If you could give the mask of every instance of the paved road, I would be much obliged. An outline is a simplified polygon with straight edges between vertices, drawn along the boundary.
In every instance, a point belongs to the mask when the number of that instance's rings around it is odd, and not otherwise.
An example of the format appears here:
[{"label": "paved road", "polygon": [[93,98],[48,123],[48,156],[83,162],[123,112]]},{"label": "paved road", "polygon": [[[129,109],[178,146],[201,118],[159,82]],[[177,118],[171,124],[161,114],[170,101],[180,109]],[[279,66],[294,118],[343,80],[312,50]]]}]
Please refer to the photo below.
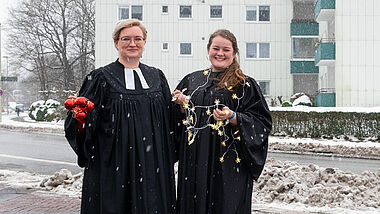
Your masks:
[{"label": "paved road", "polygon": [[29,133],[23,133],[5,130],[0,130],[0,169],[5,169],[17,171],[37,172],[37,173],[50,175],[63,168],[68,169],[74,173],[82,171],[76,164],[76,158],[75,154],[65,139],[62,135],[35,134]]}]

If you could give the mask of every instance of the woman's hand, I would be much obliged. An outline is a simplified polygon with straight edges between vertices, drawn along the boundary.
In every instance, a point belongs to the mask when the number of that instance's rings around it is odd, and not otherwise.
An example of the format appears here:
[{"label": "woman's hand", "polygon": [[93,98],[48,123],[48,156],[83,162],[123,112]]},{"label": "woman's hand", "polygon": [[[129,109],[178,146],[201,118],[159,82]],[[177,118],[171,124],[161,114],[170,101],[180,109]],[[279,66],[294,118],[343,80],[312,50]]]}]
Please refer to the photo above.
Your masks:
[{"label": "woman's hand", "polygon": [[189,98],[180,91],[177,88],[172,94],[172,101],[175,103],[180,105],[181,107],[181,112],[184,113],[184,110],[183,105],[188,103],[189,102]]},{"label": "woman's hand", "polygon": [[222,121],[228,119],[231,124],[233,125],[237,125],[236,114],[236,113],[227,107],[223,107],[223,109],[221,110],[218,109],[214,109],[213,114],[214,119],[217,121]]}]

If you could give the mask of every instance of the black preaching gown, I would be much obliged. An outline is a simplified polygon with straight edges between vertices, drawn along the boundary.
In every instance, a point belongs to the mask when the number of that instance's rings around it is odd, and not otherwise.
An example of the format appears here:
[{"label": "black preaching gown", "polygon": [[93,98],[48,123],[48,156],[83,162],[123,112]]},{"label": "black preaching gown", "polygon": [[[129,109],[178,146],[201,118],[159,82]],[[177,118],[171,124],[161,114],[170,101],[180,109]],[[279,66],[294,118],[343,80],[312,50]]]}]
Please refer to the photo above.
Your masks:
[{"label": "black preaching gown", "polygon": [[[190,120],[185,114],[177,114],[178,123],[176,134],[179,141],[178,149],[179,155],[179,170],[177,204],[177,212],[181,214],[251,214],[251,205],[253,180],[257,180],[263,169],[267,154],[268,144],[268,138],[272,125],[270,113],[265,100],[255,80],[248,77],[245,84],[243,83],[234,88],[217,90],[218,81],[213,78],[220,78],[221,73],[211,72],[208,70],[195,72],[186,76],[176,88],[191,96],[188,108],[193,116]],[[225,105],[236,112],[238,126],[234,127],[230,124],[225,125],[223,129],[215,129],[206,124],[217,124],[212,116],[212,111],[215,107],[216,100]],[[194,134],[196,129],[198,131],[193,141],[189,146],[189,130]],[[186,120],[192,122],[193,128],[184,125]],[[219,131],[226,133],[219,135]],[[176,111],[179,111],[178,104]],[[221,105],[216,106],[221,109]]]},{"label": "black preaching gown", "polygon": [[84,134],[77,132],[76,127],[76,120],[70,112],[65,122],[65,131],[67,139],[78,156],[78,166],[85,167],[82,193],[81,214],[146,214],[151,213],[170,214],[175,212],[175,193],[173,163],[173,148],[171,144],[169,120],[171,97],[169,88],[165,77],[161,70],[140,63],[139,67],[143,74],[149,87],[148,89],[143,89],[136,73],[135,80],[136,90],[130,90],[125,87],[124,66],[117,61],[104,67],[94,70],[86,78],[78,94],[90,100],[95,104],[95,109],[87,115]]}]

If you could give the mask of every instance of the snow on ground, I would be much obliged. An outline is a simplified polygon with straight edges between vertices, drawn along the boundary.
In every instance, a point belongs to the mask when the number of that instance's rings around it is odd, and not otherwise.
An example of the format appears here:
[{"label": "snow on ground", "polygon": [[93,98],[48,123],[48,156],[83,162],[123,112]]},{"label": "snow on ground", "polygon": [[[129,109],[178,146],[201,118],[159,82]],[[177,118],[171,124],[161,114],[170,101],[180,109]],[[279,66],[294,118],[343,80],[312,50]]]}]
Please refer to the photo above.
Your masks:
[{"label": "snow on ground", "polygon": [[380,107],[311,107],[299,105],[298,106],[290,107],[270,107],[270,111],[293,111],[312,112],[348,112],[367,113],[380,113]]},{"label": "snow on ground", "polygon": [[[300,165],[295,162],[285,162],[269,159],[259,180],[254,183],[252,206],[255,210],[270,211],[276,213],[380,213],[380,169],[377,173],[365,172],[359,175],[331,168],[324,168],[313,165]],[[322,139],[275,137],[270,137],[269,142],[271,151],[330,154],[352,157],[359,157],[380,159],[380,143],[370,142],[347,141],[340,139]],[[53,175],[40,175],[33,173],[0,170],[0,184],[5,184],[10,186],[49,191],[74,197],[81,197],[82,173],[74,175],[68,170],[63,169]],[[3,115],[3,121],[0,125],[1,128],[47,132],[63,133],[63,121],[47,123],[30,121],[25,112],[21,116],[26,122],[15,121],[16,115]],[[374,112],[368,109],[363,111]]]}]

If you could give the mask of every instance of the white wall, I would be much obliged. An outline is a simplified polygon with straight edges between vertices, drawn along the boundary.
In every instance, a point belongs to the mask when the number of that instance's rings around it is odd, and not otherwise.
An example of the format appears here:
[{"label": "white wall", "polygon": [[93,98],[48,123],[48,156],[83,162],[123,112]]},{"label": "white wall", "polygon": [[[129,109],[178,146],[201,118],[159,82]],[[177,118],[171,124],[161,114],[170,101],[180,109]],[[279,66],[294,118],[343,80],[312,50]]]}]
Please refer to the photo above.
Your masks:
[{"label": "white wall", "polygon": [[379,82],[380,78],[380,29],[379,25],[380,21],[380,0],[336,0],[336,20],[335,22],[336,28],[336,96],[337,106],[380,106],[380,86]]},{"label": "white wall", "polygon": [[[257,80],[270,80],[270,90],[271,96],[282,96],[286,99],[290,97],[292,92],[292,77],[290,73],[291,42],[290,37],[290,21],[292,17],[292,0],[212,0],[204,0],[205,4],[200,0],[164,0],[160,1],[148,0],[96,0],[96,67],[103,66],[117,59],[117,55],[111,37],[114,26],[118,18],[118,5],[143,5],[143,23],[146,27],[148,32],[147,42],[142,61],[147,64],[157,67],[163,70],[172,89],[177,85],[180,79],[190,72],[210,66],[207,56],[206,47],[209,35],[217,29],[224,28],[231,30],[237,38],[240,51],[241,66],[244,72]],[[246,23],[245,18],[245,5],[270,5],[271,23]],[[246,48],[246,42],[270,42],[271,58],[266,60],[253,60],[245,58]],[[209,4],[214,5],[223,5],[223,19],[209,19]],[[192,18],[188,20],[179,19],[179,5],[187,5],[192,5]],[[192,42],[192,56],[179,56],[179,42]],[[169,52],[161,51],[162,42],[169,42]],[[169,14],[161,14],[161,5],[168,5]]]}]

